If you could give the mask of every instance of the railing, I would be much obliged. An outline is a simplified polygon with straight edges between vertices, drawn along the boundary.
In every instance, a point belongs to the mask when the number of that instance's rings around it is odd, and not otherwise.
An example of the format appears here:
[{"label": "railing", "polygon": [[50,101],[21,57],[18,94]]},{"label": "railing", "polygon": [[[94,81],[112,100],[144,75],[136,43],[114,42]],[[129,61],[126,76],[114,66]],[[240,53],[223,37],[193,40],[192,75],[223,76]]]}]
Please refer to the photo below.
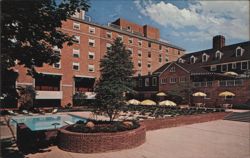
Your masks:
[{"label": "railing", "polygon": [[222,87],[238,86],[242,86],[243,84],[243,80],[223,80],[219,81],[219,86]]},{"label": "railing", "polygon": [[45,86],[37,86],[36,84],[35,89],[35,90],[42,91],[58,91],[61,89],[59,87]]},{"label": "railing", "polygon": [[205,82],[193,82],[193,86],[196,87],[210,87],[214,84],[213,83],[212,81],[209,81]]}]

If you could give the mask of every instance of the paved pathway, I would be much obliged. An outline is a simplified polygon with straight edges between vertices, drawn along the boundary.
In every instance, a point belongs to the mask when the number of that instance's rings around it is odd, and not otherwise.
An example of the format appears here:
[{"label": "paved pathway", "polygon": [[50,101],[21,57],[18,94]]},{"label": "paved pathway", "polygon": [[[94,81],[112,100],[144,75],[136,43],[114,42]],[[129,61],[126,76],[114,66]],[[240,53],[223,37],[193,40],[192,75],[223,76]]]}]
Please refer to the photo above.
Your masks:
[{"label": "paved pathway", "polygon": [[196,124],[173,128],[170,128],[152,131],[147,132],[147,139],[146,143],[134,149],[124,150],[120,151],[96,154],[79,154],[75,153],[65,152],[61,150],[56,147],[50,147],[50,151],[41,153],[32,154],[26,155],[30,158],[53,158],[57,157],[62,158],[117,158],[115,157],[124,158],[250,158],[250,123],[222,120],[216,121]]}]

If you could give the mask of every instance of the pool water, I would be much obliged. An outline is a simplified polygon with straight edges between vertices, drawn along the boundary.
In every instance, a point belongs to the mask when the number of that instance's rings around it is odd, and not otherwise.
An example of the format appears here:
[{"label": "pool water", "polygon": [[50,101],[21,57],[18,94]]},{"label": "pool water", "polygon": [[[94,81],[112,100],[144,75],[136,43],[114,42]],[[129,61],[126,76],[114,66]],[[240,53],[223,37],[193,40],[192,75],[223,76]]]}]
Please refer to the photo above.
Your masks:
[{"label": "pool water", "polygon": [[68,125],[66,122],[70,122],[75,123],[80,120],[85,121],[87,119],[76,116],[70,115],[44,115],[46,116],[42,115],[37,116],[22,116],[12,117],[10,124],[15,125],[18,123],[23,123],[27,126],[33,131],[44,130],[55,129]]}]

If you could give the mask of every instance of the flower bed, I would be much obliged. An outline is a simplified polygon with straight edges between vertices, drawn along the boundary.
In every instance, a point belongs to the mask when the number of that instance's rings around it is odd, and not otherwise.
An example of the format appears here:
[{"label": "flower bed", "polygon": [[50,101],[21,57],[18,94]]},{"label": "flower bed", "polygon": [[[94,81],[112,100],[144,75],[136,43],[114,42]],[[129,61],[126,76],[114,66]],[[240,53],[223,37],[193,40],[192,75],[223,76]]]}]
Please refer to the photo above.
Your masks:
[{"label": "flower bed", "polygon": [[66,130],[68,126],[64,127],[59,130],[58,139],[58,147],[63,150],[71,152],[84,153],[94,153],[111,151],[125,149],[133,148],[138,146],[144,143],[146,139],[146,129],[144,125],[140,123],[140,127],[135,129],[121,132],[105,133],[83,133],[71,132],[67,130]]}]

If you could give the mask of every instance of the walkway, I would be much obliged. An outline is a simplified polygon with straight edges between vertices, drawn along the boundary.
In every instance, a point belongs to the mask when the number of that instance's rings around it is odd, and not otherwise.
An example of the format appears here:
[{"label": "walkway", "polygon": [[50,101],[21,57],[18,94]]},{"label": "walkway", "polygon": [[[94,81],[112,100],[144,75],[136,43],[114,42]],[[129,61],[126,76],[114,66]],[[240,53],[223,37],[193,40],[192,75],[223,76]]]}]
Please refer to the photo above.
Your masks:
[{"label": "walkway", "polygon": [[61,150],[56,147],[52,147],[47,151],[39,153],[32,154],[26,155],[30,158],[52,158],[56,157],[65,158],[113,158],[117,157],[122,158],[250,158],[250,123],[222,120],[217,121],[209,122],[204,123],[196,124],[173,128],[164,129],[153,131],[147,132],[147,139],[146,143],[141,146],[134,149],[112,152],[96,154],[81,154],[65,152]]}]

